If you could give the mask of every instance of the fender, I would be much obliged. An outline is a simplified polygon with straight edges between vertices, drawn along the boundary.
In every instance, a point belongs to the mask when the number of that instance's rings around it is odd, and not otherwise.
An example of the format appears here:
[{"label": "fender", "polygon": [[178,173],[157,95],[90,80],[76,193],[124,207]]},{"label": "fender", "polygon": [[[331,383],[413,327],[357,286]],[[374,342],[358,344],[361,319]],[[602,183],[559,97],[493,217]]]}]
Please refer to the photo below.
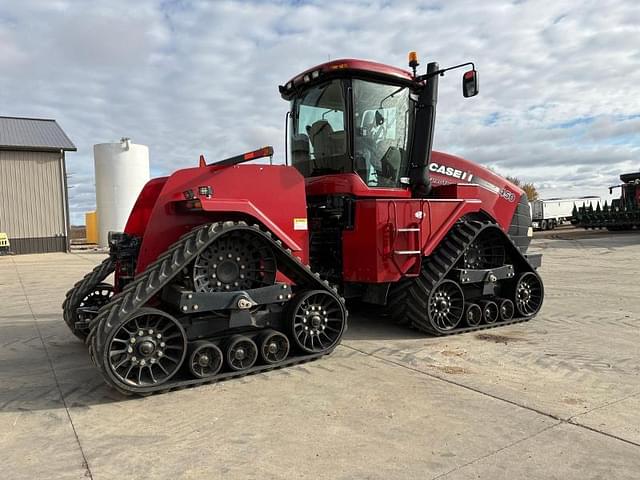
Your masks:
[{"label": "fender", "polygon": [[144,189],[137,201],[127,226],[127,233],[142,235],[142,241],[136,267],[136,274],[141,272],[182,235],[203,224],[221,220],[242,220],[263,225],[267,229],[304,262],[308,264],[308,237],[305,189],[304,178],[292,167],[280,165],[241,165],[223,167],[211,165],[179,170],[168,177],[152,180]]}]

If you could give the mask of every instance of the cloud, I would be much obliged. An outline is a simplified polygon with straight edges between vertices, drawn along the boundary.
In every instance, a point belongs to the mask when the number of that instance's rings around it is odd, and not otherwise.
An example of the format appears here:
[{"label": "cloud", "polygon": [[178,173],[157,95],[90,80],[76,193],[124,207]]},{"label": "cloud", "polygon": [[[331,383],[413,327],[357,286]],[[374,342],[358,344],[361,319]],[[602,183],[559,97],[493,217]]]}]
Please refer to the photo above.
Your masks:
[{"label": "cloud", "polygon": [[640,52],[632,39],[640,38],[640,10],[634,0],[610,0],[605,8],[596,3],[577,4],[568,0],[525,2],[454,0],[450,1],[364,0],[338,2],[314,1],[193,1],[113,0],[98,2],[25,0],[1,3],[0,18],[0,114],[56,118],[79,149],[68,157],[72,220],[77,223],[95,205],[92,145],[126,136],[150,146],[152,173],[158,175],[195,164],[201,152],[210,161],[273,143],[277,158],[283,159],[285,104],[280,98],[276,87],[302,70],[331,58],[356,57],[404,66],[408,50],[418,50],[423,66],[431,59],[447,66],[473,59],[480,73],[481,94],[471,99],[462,99],[458,72],[441,78],[435,146],[540,184],[543,195],[603,193],[622,171],[638,169],[640,97],[633,90],[640,82]]}]

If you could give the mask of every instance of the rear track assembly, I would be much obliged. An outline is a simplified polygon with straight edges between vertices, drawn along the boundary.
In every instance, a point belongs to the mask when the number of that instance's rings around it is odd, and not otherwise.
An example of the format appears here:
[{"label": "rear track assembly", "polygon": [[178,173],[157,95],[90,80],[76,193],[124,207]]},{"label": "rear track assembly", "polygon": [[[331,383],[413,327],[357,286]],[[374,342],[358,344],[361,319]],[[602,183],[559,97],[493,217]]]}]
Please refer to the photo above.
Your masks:
[{"label": "rear track assembly", "polygon": [[[108,384],[125,394],[148,394],[260,372],[313,360],[331,352],[340,341],[346,326],[347,314],[344,301],[330,285],[315,274],[268,232],[241,222],[225,222],[197,227],[174,244],[105,305],[92,320],[87,340],[91,357]],[[265,283],[275,282],[274,266],[295,284],[291,289],[285,284],[246,290],[239,290],[238,312],[247,314],[257,303],[251,303],[251,293],[282,287],[276,301],[283,315],[290,319],[284,332],[266,328],[236,328],[231,332],[219,332],[206,338],[189,339],[182,326],[180,311],[173,313],[148,307],[159,303],[158,298],[165,287],[174,288],[186,271],[192,271],[201,278],[203,274],[219,276],[222,270],[214,268],[210,247],[223,235],[256,239],[268,246],[262,268],[270,276]],[[223,270],[230,277],[221,283],[225,290],[233,289],[233,278],[241,278],[230,263]],[[226,298],[233,293],[209,287],[210,283],[200,283],[201,291]],[[213,310],[211,323],[221,320]],[[194,292],[193,297],[203,294]]]}]

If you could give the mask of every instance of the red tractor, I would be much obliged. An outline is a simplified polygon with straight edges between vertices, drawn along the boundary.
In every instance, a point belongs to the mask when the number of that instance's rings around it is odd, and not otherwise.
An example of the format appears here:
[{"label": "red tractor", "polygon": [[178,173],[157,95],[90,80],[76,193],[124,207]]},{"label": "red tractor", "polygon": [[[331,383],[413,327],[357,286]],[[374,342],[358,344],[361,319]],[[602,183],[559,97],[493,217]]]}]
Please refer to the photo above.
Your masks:
[{"label": "red tractor", "polygon": [[[373,62],[349,59],[332,61],[307,70],[280,87],[281,96],[290,103],[286,165],[244,164],[250,160],[273,155],[271,146],[215,163],[179,170],[169,176],[151,180],[140,194],[123,233],[111,233],[109,257],[68,292],[64,305],[64,319],[74,334],[87,342],[92,359],[110,385],[123,392],[143,394],[269,370],[311,360],[331,352],[338,345],[347,326],[346,298],[387,306],[395,320],[434,336],[459,333],[528,320],[540,310],[544,288],[537,272],[541,256],[525,254],[530,240],[530,215],[526,196],[520,188],[478,165],[458,157],[432,151],[438,80],[448,70],[470,65],[462,80],[464,97],[478,94],[477,72],[471,63],[440,70],[438,63],[429,63],[425,74],[417,75],[417,58],[410,56],[412,72]],[[114,286],[103,282],[114,271]]]}]

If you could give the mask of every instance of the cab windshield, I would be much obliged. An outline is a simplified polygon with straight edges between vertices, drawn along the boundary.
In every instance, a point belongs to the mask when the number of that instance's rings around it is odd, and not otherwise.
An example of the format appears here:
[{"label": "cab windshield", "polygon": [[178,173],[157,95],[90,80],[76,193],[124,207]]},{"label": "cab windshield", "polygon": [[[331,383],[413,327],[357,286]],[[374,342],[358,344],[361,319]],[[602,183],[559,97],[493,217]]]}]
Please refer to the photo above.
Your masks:
[{"label": "cab windshield", "polygon": [[[409,88],[377,83],[356,79],[349,81],[336,79],[306,90],[293,102],[290,144],[292,164],[305,177],[342,173],[357,173],[369,187],[398,187],[402,185],[401,179],[407,175],[408,159],[409,125],[411,114]],[[349,115],[353,120],[353,138],[348,138],[346,131]],[[351,92],[353,98],[351,111],[347,111],[345,92]],[[353,145],[351,154],[349,145]]]}]

